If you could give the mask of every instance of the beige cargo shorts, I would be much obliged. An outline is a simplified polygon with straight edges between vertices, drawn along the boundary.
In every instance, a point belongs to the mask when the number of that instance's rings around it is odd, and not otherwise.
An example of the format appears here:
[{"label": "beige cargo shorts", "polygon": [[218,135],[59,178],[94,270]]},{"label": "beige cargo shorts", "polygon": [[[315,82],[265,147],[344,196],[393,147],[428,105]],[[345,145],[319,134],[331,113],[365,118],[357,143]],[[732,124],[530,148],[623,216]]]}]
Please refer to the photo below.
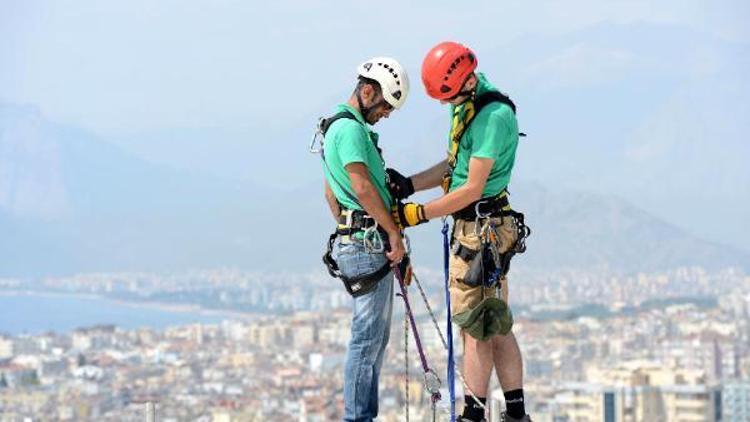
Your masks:
[{"label": "beige cargo shorts", "polygon": [[[486,297],[498,297],[508,304],[508,282],[507,277],[502,277],[497,286],[488,287],[478,286],[473,287],[463,283],[463,279],[469,268],[470,263],[455,255],[453,246],[449,260],[449,287],[451,298],[451,312],[453,316],[475,308]],[[518,234],[515,220],[509,216],[503,217],[493,217],[491,220],[495,225],[499,238],[492,236],[492,240],[499,247],[499,251],[503,253],[509,249],[515,244]],[[455,242],[459,242],[464,246],[477,251],[480,247],[480,240],[475,228],[475,221],[455,220],[451,245],[455,245]]]}]

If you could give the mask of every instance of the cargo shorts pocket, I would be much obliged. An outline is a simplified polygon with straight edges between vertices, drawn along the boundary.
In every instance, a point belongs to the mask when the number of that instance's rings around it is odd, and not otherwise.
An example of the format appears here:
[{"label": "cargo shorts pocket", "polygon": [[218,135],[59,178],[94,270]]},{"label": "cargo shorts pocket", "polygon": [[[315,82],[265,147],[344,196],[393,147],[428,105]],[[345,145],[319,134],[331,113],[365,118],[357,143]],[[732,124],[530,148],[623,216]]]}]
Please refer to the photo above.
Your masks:
[{"label": "cargo shorts pocket", "polygon": [[[452,252],[449,258],[449,287],[451,298],[451,313],[454,315],[464,312],[475,307],[486,297],[495,297],[495,288],[486,288],[481,285],[473,286],[466,284],[464,279],[471,265],[471,261],[467,261]],[[474,223],[461,220],[457,220],[454,225],[452,244],[455,245],[457,241],[463,246],[470,249],[479,251],[480,247],[480,242],[479,238],[474,231]],[[481,259],[481,255],[478,253],[476,259]]]}]

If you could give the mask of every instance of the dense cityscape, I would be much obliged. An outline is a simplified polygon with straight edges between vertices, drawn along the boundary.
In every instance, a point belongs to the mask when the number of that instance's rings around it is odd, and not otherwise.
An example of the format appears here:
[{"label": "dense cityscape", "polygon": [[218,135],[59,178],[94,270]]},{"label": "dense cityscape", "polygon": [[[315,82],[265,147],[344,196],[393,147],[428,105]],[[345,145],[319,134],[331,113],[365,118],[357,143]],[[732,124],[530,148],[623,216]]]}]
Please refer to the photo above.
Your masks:
[{"label": "dense cityscape", "polygon": [[[262,421],[271,420],[328,421],[342,418],[342,369],[349,333],[349,298],[337,282],[322,274],[262,274],[223,269],[176,274],[92,274],[37,280],[0,279],[0,293],[86,295],[168,308],[189,306],[233,312],[222,322],[175,326],[160,330],[151,328],[125,329],[111,325],[83,327],[69,332],[0,335],[0,421],[83,420],[108,421],[142,421],[151,411],[157,421]],[[737,269],[710,272],[700,268],[682,268],[667,272],[624,276],[612,273],[561,271],[544,275],[515,269],[511,276],[511,297],[516,317],[515,331],[525,356],[527,407],[536,422],[613,421],[750,421],[750,277]],[[409,332],[409,379],[405,376],[403,312],[398,301],[381,386],[379,421],[404,421],[408,406],[410,420],[432,420],[432,411],[422,385],[418,358]],[[409,291],[418,315],[419,329],[431,365],[445,379],[446,350],[414,284]],[[441,273],[416,268],[439,323],[445,322]],[[496,384],[490,407],[495,422],[503,405],[501,392]],[[437,420],[448,420],[446,399],[437,404]]]}]

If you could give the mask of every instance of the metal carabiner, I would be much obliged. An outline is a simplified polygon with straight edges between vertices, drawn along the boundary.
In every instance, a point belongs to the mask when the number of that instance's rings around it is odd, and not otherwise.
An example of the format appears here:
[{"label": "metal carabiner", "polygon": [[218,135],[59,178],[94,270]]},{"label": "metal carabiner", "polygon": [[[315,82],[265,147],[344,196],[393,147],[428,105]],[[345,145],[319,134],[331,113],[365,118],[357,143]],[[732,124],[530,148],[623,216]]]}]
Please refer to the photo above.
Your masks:
[{"label": "metal carabiner", "polygon": [[480,230],[480,219],[486,219],[491,216],[491,212],[486,213],[482,214],[479,208],[481,204],[489,202],[486,200],[481,200],[476,203],[474,208],[476,217],[475,218],[475,224],[474,231],[476,236],[480,237],[485,230],[486,230],[487,224],[481,226]]},{"label": "metal carabiner", "polygon": [[432,369],[428,369],[424,374],[424,383],[426,391],[439,400],[440,398],[440,390],[442,383],[438,375]]},{"label": "metal carabiner", "polygon": [[[320,117],[314,133],[310,142],[309,147],[309,152],[314,153],[320,153],[323,147],[322,134],[322,125],[324,118]],[[317,149],[315,146],[316,140],[319,146]]]},{"label": "metal carabiner", "polygon": [[403,237],[405,248],[405,254],[408,255],[411,253],[411,249],[410,238],[404,232]]},{"label": "metal carabiner", "polygon": [[[374,253],[381,253],[385,251],[385,246],[382,237],[377,229],[378,229],[378,224],[376,221],[374,225],[365,229],[363,235],[363,243],[367,252]],[[369,240],[371,236],[374,240],[374,242]]]}]

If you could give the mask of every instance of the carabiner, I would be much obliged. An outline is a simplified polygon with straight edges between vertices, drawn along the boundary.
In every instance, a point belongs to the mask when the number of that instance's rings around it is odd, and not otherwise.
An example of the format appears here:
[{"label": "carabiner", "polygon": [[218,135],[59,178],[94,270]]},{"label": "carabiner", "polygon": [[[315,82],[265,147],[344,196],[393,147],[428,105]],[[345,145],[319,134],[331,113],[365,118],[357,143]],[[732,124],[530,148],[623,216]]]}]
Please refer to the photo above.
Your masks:
[{"label": "carabiner", "polygon": [[475,223],[474,232],[479,238],[485,230],[486,224],[480,228],[480,219],[486,219],[491,216],[491,212],[486,213],[482,214],[479,208],[481,204],[489,202],[486,200],[481,200],[476,203],[474,208],[476,217],[475,218]]},{"label": "carabiner", "polygon": [[[363,243],[367,252],[374,253],[381,253],[385,251],[385,246],[382,237],[377,229],[378,229],[378,225],[376,221],[374,225],[364,230],[363,237]],[[369,239],[371,236],[374,240],[374,242]]]},{"label": "carabiner", "polygon": [[[322,132],[322,123],[324,119],[322,116],[319,121],[311,140],[309,146],[309,152],[314,153],[320,153],[323,147]],[[316,140],[319,146],[317,149],[315,146]]]}]

